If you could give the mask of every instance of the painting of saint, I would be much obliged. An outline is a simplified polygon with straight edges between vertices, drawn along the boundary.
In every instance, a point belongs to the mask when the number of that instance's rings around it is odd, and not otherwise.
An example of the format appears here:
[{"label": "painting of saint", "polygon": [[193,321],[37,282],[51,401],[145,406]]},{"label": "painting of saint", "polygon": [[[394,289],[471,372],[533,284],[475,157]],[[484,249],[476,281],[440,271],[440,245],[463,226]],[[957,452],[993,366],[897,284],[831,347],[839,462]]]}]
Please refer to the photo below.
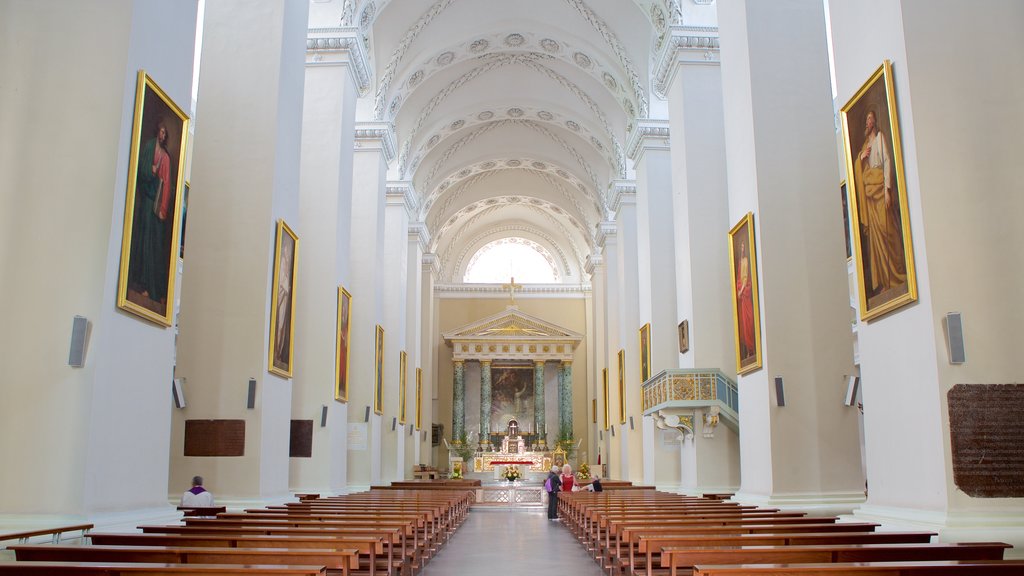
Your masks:
[{"label": "painting of saint", "polygon": [[493,422],[503,422],[513,417],[520,422],[532,422],[534,418],[533,367],[526,367],[512,366],[510,367],[492,367],[492,391],[491,418]]},{"label": "painting of saint", "polygon": [[349,374],[349,348],[351,305],[352,296],[345,288],[338,286],[338,308],[337,331],[335,400],[343,402],[347,401],[349,388],[348,384]]},{"label": "painting of saint", "polygon": [[757,271],[754,245],[753,222],[753,213],[748,213],[729,232],[733,294],[734,325],[737,374],[743,374],[761,367],[759,308],[757,286]]},{"label": "painting of saint", "polygon": [[276,256],[274,271],[274,287],[272,297],[271,317],[270,362],[269,370],[273,373],[286,377],[292,377],[293,355],[294,312],[296,260],[298,245],[298,238],[288,225],[280,219],[277,226],[276,243]]}]

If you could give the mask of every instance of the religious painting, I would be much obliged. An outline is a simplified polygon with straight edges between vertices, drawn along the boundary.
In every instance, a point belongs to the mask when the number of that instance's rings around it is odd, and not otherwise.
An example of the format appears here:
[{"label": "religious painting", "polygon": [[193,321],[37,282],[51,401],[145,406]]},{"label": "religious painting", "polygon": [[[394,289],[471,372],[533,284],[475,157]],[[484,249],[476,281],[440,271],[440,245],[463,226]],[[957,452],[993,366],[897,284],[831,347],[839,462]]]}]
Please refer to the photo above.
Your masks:
[{"label": "religious painting", "polygon": [[336,327],[336,355],[335,378],[335,400],[347,403],[349,390],[349,345],[352,295],[343,287],[339,285],[337,307],[338,313]]},{"label": "religious painting", "polygon": [[688,320],[682,320],[678,326],[678,335],[679,353],[683,354],[687,352],[689,348],[689,337]]},{"label": "religious painting", "polygon": [[650,322],[639,328],[640,382],[645,383],[651,376],[651,367],[650,332]]},{"label": "religious painting", "polygon": [[384,368],[383,364],[384,350],[384,329],[380,325],[376,325],[375,334],[375,360],[374,399],[374,404],[373,408],[375,414],[383,414],[383,372]]},{"label": "religious painting", "polygon": [[592,400],[592,423],[596,424],[598,422],[597,417],[597,399],[595,398],[593,399]]},{"label": "religious painting", "polygon": [[849,207],[847,185],[846,181],[842,181],[840,185],[841,198],[843,214],[843,221],[846,252],[846,256],[848,260],[852,258],[852,241],[850,225]]},{"label": "religious painting", "polygon": [[269,372],[285,377],[291,377],[293,372],[293,352],[295,285],[297,266],[298,237],[282,219],[277,224],[271,313],[269,346],[270,350]]},{"label": "religious painting", "polygon": [[189,116],[141,69],[137,80],[122,238],[117,300],[119,308],[162,326],[171,326],[173,319],[174,293],[181,222],[182,198]]},{"label": "religious painting", "polygon": [[760,368],[762,364],[759,310],[759,300],[753,214],[748,212],[729,232],[732,283],[733,291],[732,304],[734,315],[734,327],[737,374],[744,374]]},{"label": "religious painting", "polygon": [[401,351],[399,359],[399,400],[398,423],[402,425],[406,424],[406,417],[407,411],[406,407],[407,391],[407,380],[406,376],[407,366],[407,355],[406,351]]},{"label": "religious painting", "polygon": [[422,368],[416,368],[415,393],[415,412],[414,416],[415,420],[415,428],[420,431],[421,427],[422,401]]},{"label": "religious painting", "polygon": [[621,348],[618,354],[618,384],[619,406],[619,416],[620,424],[626,424],[626,405],[625,382],[625,351]]},{"label": "religious painting", "polygon": [[870,320],[917,300],[917,289],[896,103],[893,86],[892,63],[886,59],[882,64],[841,110],[848,179],[852,181],[849,205],[851,210],[853,253],[856,261],[861,320]]},{"label": "religious painting", "polygon": [[[533,366],[498,366],[492,365],[492,388],[491,421],[505,425],[509,420],[514,419],[521,423],[534,421],[534,395],[533,386],[534,370]],[[536,432],[536,430],[522,430],[523,433],[530,432]]]},{"label": "religious painting", "polygon": [[603,429],[608,430],[610,423],[610,413],[609,402],[610,396],[609,391],[608,368],[602,368],[602,393],[604,408]]}]

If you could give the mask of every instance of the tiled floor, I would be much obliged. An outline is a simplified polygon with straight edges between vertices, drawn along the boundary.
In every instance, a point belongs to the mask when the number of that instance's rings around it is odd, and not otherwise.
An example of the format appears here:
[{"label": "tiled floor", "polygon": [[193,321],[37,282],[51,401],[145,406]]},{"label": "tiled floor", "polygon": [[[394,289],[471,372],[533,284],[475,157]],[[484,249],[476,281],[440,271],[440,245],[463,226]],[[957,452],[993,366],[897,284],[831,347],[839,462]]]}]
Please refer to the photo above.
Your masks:
[{"label": "tiled floor", "polygon": [[522,574],[532,576],[600,576],[604,573],[569,530],[559,521],[546,520],[546,511],[537,509],[526,511],[483,509],[473,509],[447,545],[425,567],[419,576],[443,576],[476,575],[501,576],[505,574]]}]

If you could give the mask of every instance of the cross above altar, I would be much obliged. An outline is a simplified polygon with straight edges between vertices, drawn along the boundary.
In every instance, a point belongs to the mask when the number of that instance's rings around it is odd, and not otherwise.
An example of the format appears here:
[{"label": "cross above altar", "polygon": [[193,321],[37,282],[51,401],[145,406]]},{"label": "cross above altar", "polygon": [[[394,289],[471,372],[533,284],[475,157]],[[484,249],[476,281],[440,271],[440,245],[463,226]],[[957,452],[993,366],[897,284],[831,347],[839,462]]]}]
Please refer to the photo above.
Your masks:
[{"label": "cross above altar", "polygon": [[514,282],[514,277],[510,277],[510,283],[501,285],[503,289],[507,289],[510,291],[511,305],[514,306],[515,304],[515,295],[514,297],[515,290],[522,288],[522,285]]}]

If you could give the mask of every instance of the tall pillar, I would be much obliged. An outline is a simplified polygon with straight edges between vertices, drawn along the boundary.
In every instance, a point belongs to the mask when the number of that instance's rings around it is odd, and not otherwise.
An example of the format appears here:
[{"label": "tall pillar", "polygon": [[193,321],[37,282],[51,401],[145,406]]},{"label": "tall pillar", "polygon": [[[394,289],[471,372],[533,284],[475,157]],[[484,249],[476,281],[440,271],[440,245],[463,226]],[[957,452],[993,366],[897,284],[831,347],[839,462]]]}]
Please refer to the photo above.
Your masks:
[{"label": "tall pillar", "polygon": [[[436,374],[435,363],[437,355],[435,350],[438,324],[433,285],[439,274],[439,263],[436,254],[424,252],[422,262],[423,285],[420,297],[422,305],[422,315],[423,323],[421,331],[422,340],[421,347],[423,387],[422,392],[421,416],[422,430],[431,432],[426,434],[421,433],[421,442],[426,456],[418,459],[417,463],[433,464],[437,461],[447,460],[447,454],[435,454],[435,447],[432,445],[432,424],[439,421],[436,409],[436,398],[439,385],[435,380]],[[436,450],[443,450],[443,443],[440,443]],[[456,438],[453,428],[449,433]]]},{"label": "tall pillar", "polygon": [[606,351],[604,368],[608,370],[609,392],[609,428],[604,434],[603,462],[606,466],[609,477],[625,478],[621,446],[616,437],[611,435],[611,427],[619,427],[618,360],[618,352],[620,348],[620,306],[621,294],[619,281],[620,265],[618,254],[618,237],[616,223],[609,221],[599,223],[596,236],[597,244],[601,249],[605,266],[605,305],[602,310],[605,317],[605,338],[603,343]]},{"label": "tall pillar", "polygon": [[[302,248],[306,233],[299,211],[300,165],[305,39],[308,15],[307,4],[282,1],[262,3],[257,7],[235,0],[206,4],[202,61],[203,79],[196,102],[205,122],[197,126],[191,178],[192,186],[188,223],[189,259],[183,279],[177,355],[178,374],[188,380],[188,407],[173,418],[170,484],[183,487],[197,473],[209,477],[221,503],[280,499],[288,494],[292,381],[268,371],[270,313],[275,254],[275,222],[283,219],[299,237],[298,262],[304,257]],[[183,457],[186,420],[244,420],[244,456]],[[296,302],[301,302],[313,287],[295,283]],[[255,381],[255,407],[247,408],[246,399],[250,381]],[[296,344],[292,361],[293,373],[299,366],[294,359],[309,352]],[[247,13],[246,26],[239,26],[238,12]]]},{"label": "tall pillar", "polygon": [[[427,373],[424,367],[424,326],[430,326],[429,319],[424,319],[425,313],[423,296],[424,282],[423,257],[430,240],[426,225],[422,222],[412,222],[409,227],[407,239],[408,243],[407,269],[408,287],[406,292],[407,306],[406,316],[408,349],[408,364],[409,368],[406,403],[407,425],[413,426],[413,434],[406,433],[409,441],[406,447],[406,464],[402,470],[409,470],[410,465],[426,462],[422,457],[424,450],[422,436],[419,431],[423,424],[423,403],[429,412],[431,398],[420,390],[420,421],[417,420],[417,370],[421,371],[421,385],[426,385],[425,379]],[[415,192],[410,189],[410,193],[415,197]]]},{"label": "tall pillar", "polygon": [[461,441],[465,435],[465,382],[464,378],[465,364],[462,360],[453,361],[454,372],[453,395],[453,414],[452,435],[453,441]]},{"label": "tall pillar", "polygon": [[533,430],[538,436],[538,444],[546,445],[545,407],[544,400],[545,389],[544,382],[544,373],[545,361],[541,360],[535,360],[534,365],[534,421]]},{"label": "tall pillar", "polygon": [[[832,195],[821,191],[834,190],[839,180],[834,153],[835,134],[822,1],[790,0],[768,4],[757,0],[743,0],[719,4],[730,223],[738,222],[747,212],[753,212],[757,278],[760,291],[762,366],[738,377],[740,410],[742,483],[736,498],[750,502],[850,508],[863,500],[863,476],[860,464],[856,411],[840,403],[853,360],[847,273],[841,214]],[[784,379],[786,406],[776,406],[774,379]]]},{"label": "tall pillar", "polygon": [[409,372],[408,355],[407,300],[408,296],[408,247],[409,215],[412,209],[408,185],[404,183],[388,183],[385,198],[386,206],[385,210],[384,253],[381,261],[382,287],[382,322],[389,340],[384,361],[385,365],[382,458],[382,477],[387,481],[403,479],[405,474],[405,435],[395,419],[399,417],[400,387],[400,354],[406,352],[406,378]]},{"label": "tall pillar", "polygon": [[482,450],[490,449],[489,436],[491,430],[490,422],[492,399],[492,383],[491,360],[481,360],[480,414],[480,421],[479,444]]},{"label": "tall pillar", "polygon": [[[636,184],[632,181],[615,182],[613,206],[616,217],[618,265],[618,335],[619,349],[624,350],[626,361],[624,374],[625,386],[624,402],[627,425],[631,415],[638,422],[642,417],[638,331],[641,325],[639,302],[639,236],[636,197]],[[616,439],[621,453],[623,478],[638,482],[643,482],[643,453],[641,431],[622,424]]]},{"label": "tall pillar", "polygon": [[558,374],[559,382],[559,399],[560,403],[559,408],[559,439],[574,439],[573,414],[572,364],[571,361],[562,361]]},{"label": "tall pillar", "polygon": [[604,423],[603,416],[606,410],[602,379],[607,363],[607,348],[605,344],[606,333],[605,324],[606,320],[605,309],[606,305],[605,268],[602,254],[592,253],[585,262],[585,271],[590,277],[591,290],[590,307],[591,312],[588,316],[588,355],[591,360],[588,369],[588,382],[590,382],[590,398],[596,400],[597,412],[596,422],[590,426],[588,449],[588,464],[597,461],[597,455],[602,452]]}]

